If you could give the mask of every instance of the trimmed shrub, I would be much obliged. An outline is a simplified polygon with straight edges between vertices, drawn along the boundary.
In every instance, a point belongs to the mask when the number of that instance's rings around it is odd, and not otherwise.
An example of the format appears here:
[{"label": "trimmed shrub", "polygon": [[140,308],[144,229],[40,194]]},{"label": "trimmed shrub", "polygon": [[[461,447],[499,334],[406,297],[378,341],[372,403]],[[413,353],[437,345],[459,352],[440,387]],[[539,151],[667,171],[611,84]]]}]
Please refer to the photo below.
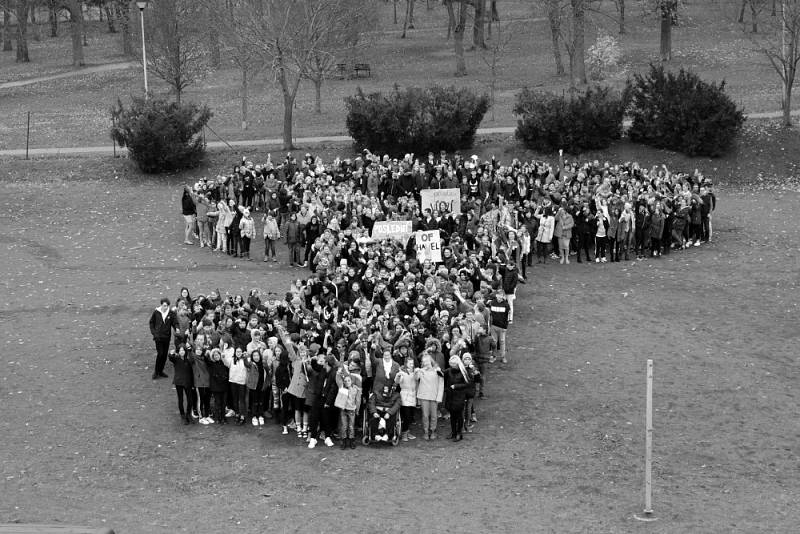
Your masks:
[{"label": "trimmed shrub", "polygon": [[519,117],[516,132],[516,138],[522,141],[527,148],[544,152],[562,149],[575,153],[590,149],[605,149],[615,140],[621,139],[622,131],[624,105],[621,96],[607,87],[588,88],[583,94],[562,96],[524,88],[517,96],[514,112]]},{"label": "trimmed shrub", "polygon": [[193,103],[178,103],[156,98],[145,99],[141,97],[132,97],[132,103],[127,109],[120,100],[111,110],[113,125],[110,136],[121,146],[127,147],[130,158],[135,161],[143,172],[150,173],[178,170],[195,167],[201,162],[205,152],[205,143],[201,134],[203,129],[213,114],[206,105],[200,106]]},{"label": "trimmed shrub", "polygon": [[704,82],[694,73],[681,69],[677,74],[665,71],[664,67],[651,64],[649,73],[645,75],[636,74],[633,81],[629,80],[625,90],[625,98],[632,125],[628,131],[628,135],[632,141],[680,152],[690,156],[720,156],[730,149],[743,124],[745,118],[742,112],[725,92],[725,81],[718,84]]},{"label": "trimmed shrub", "polygon": [[359,88],[354,96],[345,99],[347,111],[346,126],[357,147],[395,155],[412,152],[418,154],[441,150],[450,151],[472,147],[475,133],[489,107],[488,95],[479,95],[466,88],[445,87],[411,88],[401,90],[396,85],[394,91],[387,95],[379,92],[366,94]]}]

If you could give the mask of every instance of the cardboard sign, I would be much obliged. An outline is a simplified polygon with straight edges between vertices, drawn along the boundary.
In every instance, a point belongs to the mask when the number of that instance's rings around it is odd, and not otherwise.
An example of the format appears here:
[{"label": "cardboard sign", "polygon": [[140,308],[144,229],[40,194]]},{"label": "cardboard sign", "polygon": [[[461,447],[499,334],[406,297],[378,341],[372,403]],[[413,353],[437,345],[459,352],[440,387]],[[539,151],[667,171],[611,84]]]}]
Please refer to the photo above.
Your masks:
[{"label": "cardboard sign", "polygon": [[412,221],[379,221],[374,224],[372,231],[372,239],[376,240],[389,239],[397,240],[405,245],[412,234]]},{"label": "cardboard sign", "polygon": [[432,211],[437,211],[442,215],[449,213],[461,213],[460,189],[456,188],[450,189],[425,189],[420,191],[421,197],[421,206],[422,210],[429,209]]},{"label": "cardboard sign", "polygon": [[430,231],[419,231],[415,233],[416,247],[416,253],[418,261],[423,261],[427,259],[435,263],[442,262],[441,249],[441,242],[439,230],[432,230]]}]

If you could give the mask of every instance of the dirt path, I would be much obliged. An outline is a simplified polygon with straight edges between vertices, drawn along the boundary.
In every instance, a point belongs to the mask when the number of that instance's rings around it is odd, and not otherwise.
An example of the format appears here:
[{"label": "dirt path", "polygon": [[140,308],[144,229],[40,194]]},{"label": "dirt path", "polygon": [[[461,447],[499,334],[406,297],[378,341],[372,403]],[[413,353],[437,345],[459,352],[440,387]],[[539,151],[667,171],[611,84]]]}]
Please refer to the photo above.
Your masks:
[{"label": "dirt path", "polygon": [[110,63],[92,66],[87,66],[63,73],[33,78],[18,80],[11,82],[0,83],[0,90],[5,89],[25,86],[43,82],[100,72],[106,72],[131,68],[139,65],[135,62],[121,62],[117,63]]}]

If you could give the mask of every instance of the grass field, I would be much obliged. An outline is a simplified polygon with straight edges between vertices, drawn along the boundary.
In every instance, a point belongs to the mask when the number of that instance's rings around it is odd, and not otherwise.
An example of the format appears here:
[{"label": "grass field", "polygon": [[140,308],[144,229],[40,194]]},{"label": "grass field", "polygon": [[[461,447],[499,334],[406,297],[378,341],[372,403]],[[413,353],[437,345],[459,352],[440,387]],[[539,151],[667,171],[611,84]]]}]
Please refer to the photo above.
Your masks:
[{"label": "grass field", "polygon": [[[415,532],[794,532],[794,506],[799,496],[794,449],[799,436],[796,358],[800,237],[795,215],[800,205],[800,188],[788,150],[797,153],[796,133],[750,125],[737,154],[711,163],[620,143],[597,157],[653,164],[667,162],[674,169],[700,168],[719,182],[713,244],[655,260],[597,265],[536,265],[518,300],[518,318],[510,334],[510,365],[490,369],[487,399],[478,406],[479,423],[461,444],[416,441],[391,450],[360,448],[350,454],[324,447],[311,451],[276,428],[182,426],[169,382],[149,380],[154,357],[146,321],[160,295],[175,296],[184,284],[196,292],[218,287],[239,293],[254,287],[283,291],[300,272],[282,264],[240,263],[181,244],[180,185],[228,164],[233,155],[214,152],[198,171],[156,178],[139,176],[125,159],[89,158],[0,161],[4,294],[0,317],[5,372],[0,382],[5,417],[0,418],[0,522],[61,522],[113,527],[119,532],[340,532],[345,524],[354,531]],[[632,518],[643,506],[644,372],[647,358],[655,359],[654,508],[659,521],[643,525]],[[504,139],[487,140],[474,149],[479,155],[527,156]],[[320,149],[325,158],[348,152],[345,146]]]},{"label": "grass field", "polygon": [[[382,7],[381,24],[369,33],[358,59],[372,65],[373,78],[357,80],[329,80],[323,88],[323,113],[314,113],[312,84],[302,84],[295,111],[294,132],[297,137],[344,133],[344,99],[360,86],[366,91],[388,91],[395,85],[456,84],[487,92],[490,76],[479,52],[467,52],[468,77],[455,79],[452,41],[446,43],[446,15],[443,7],[433,1],[434,10],[427,12],[424,2],[418,2],[416,27],[404,41],[399,38],[399,30],[391,23],[391,4]],[[24,148],[27,111],[32,111],[31,147],[98,145],[108,144],[109,109],[117,98],[141,92],[142,72],[135,69],[91,74],[0,91],[0,148]],[[674,66],[694,69],[708,80],[726,80],[729,94],[749,112],[776,111],[780,106],[778,78],[731,17],[722,0],[716,4],[690,3],[680,27],[674,29]],[[547,21],[524,0],[508,0],[501,3],[502,24],[512,24],[516,33],[501,64],[493,118],[488,113],[482,126],[506,126],[516,124],[512,109],[515,95],[523,84],[561,92],[567,86],[567,78],[555,76]],[[280,137],[282,129],[282,105],[279,91],[263,76],[250,86],[250,129],[240,130],[239,74],[234,69],[221,69],[187,91],[184,99],[207,103],[216,114],[209,125],[224,140]],[[622,71],[614,74],[607,82],[618,86],[630,72],[639,72],[658,57],[658,35],[656,22],[643,16],[639,8],[629,8],[626,34],[620,37],[624,53]],[[55,41],[47,39],[30,45],[34,63],[24,66],[13,64],[13,54],[0,54],[0,81],[64,71],[70,60],[67,34]],[[88,63],[119,61],[117,38],[104,33],[104,26],[96,22],[91,32],[91,46],[86,48]],[[594,15],[587,39],[588,47],[599,30],[615,34],[615,22],[606,16]],[[151,85],[157,93],[167,90],[163,83],[151,76]],[[614,13],[611,2],[602,2],[600,7],[608,14]],[[207,138],[214,141],[217,137],[209,131]]]}]

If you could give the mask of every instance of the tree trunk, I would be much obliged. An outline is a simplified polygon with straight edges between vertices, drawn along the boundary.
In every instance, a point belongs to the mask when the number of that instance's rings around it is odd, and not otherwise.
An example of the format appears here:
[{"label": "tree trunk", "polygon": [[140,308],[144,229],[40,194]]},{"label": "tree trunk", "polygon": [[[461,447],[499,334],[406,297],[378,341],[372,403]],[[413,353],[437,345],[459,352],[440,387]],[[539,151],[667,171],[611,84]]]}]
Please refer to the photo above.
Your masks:
[{"label": "tree trunk", "polygon": [[130,16],[131,12],[129,0],[123,0],[116,3],[117,15],[120,22],[122,38],[122,50],[124,55],[131,56],[134,54],[132,33],[131,18]]},{"label": "tree trunk", "polygon": [[743,24],[744,22],[744,18],[746,6],[748,0],[742,0],[741,6],[737,20],[738,23]]},{"label": "tree trunk", "polygon": [[551,34],[552,45],[557,74],[557,75],[562,76],[565,72],[560,49],[560,36],[561,14],[559,7],[559,0],[548,0],[548,16]]},{"label": "tree trunk", "polygon": [[401,38],[406,38],[407,33],[407,29],[411,28],[410,21],[410,10],[413,9],[413,3],[411,0],[407,0],[406,12],[405,14],[402,35],[401,33]]},{"label": "tree trunk", "polygon": [[475,11],[473,33],[473,45],[476,49],[479,47],[485,49],[487,48],[484,34],[484,17],[486,9],[486,0],[474,0],[474,7]]},{"label": "tree trunk", "polygon": [[671,33],[672,25],[671,14],[667,7],[662,7],[661,13],[660,36],[660,54],[662,62],[669,62],[671,59],[671,46],[672,38]]},{"label": "tree trunk", "polygon": [[463,42],[466,25],[466,8],[464,0],[459,0],[459,13],[458,20],[454,29],[454,45],[456,57],[456,67],[455,76],[457,77],[466,76],[467,72],[465,63]]},{"label": "tree trunk", "polygon": [[758,15],[756,6],[754,2],[756,0],[750,0],[750,4],[752,21],[752,33],[758,33],[758,26],[757,17]]},{"label": "tree trunk", "polygon": [[792,126],[791,107],[792,87],[792,83],[785,81],[783,83],[783,88],[784,92],[783,97],[783,125],[788,127]]},{"label": "tree trunk", "polygon": [[2,50],[5,52],[13,50],[11,34],[10,29],[10,13],[7,9],[3,8],[3,15],[2,38]]},{"label": "tree trunk", "polygon": [[324,78],[320,75],[317,75],[313,81],[315,88],[315,113],[320,114],[322,113],[321,106],[321,91]]},{"label": "tree trunk", "polygon": [[392,0],[393,2],[393,21],[396,26],[398,24],[397,11],[397,4],[399,0]]},{"label": "tree trunk", "polygon": [[497,0],[491,0],[491,21],[495,22],[499,22],[500,20],[498,11],[497,6]]},{"label": "tree trunk", "polygon": [[242,121],[241,119],[242,130],[247,130],[248,125],[247,121],[248,115],[248,72],[246,64],[241,68],[242,77],[241,94],[241,105]]},{"label": "tree trunk", "polygon": [[81,3],[77,0],[70,0],[65,4],[70,13],[70,19],[73,60],[73,66],[79,67],[85,65],[83,50],[83,41],[84,37],[83,18]]},{"label": "tree trunk", "polygon": [[113,34],[117,32],[115,21],[114,12],[113,14],[112,8],[109,4],[105,4],[102,8],[101,12],[104,10],[106,14],[107,23],[108,27],[108,32]]},{"label": "tree trunk", "polygon": [[55,39],[58,35],[58,14],[56,6],[56,2],[53,0],[48,1],[48,16],[50,27],[50,37]]},{"label": "tree trunk", "polygon": [[410,29],[414,29],[414,8],[415,0],[407,0],[408,4],[408,28]]},{"label": "tree trunk", "polygon": [[619,9],[619,34],[625,34],[625,0],[617,0]]},{"label": "tree trunk", "polygon": [[446,7],[448,15],[448,28],[446,40],[449,40],[456,23],[453,5],[453,0],[445,0]]},{"label": "tree trunk", "polygon": [[584,51],[585,45],[585,9],[584,0],[571,0],[573,12],[573,57],[571,73],[572,82],[574,86],[579,86],[587,84],[585,64],[585,55]]},{"label": "tree trunk", "polygon": [[36,13],[36,5],[32,5],[30,8],[30,20],[32,32],[33,39],[38,42],[41,41],[41,34],[39,25],[37,24]]},{"label": "tree trunk", "polygon": [[283,135],[283,150],[294,150],[293,141],[293,115],[294,99],[284,90],[284,112]]},{"label": "tree trunk", "polygon": [[16,62],[29,62],[30,60],[28,49],[27,38],[28,0],[17,0],[17,10],[16,14],[17,22],[17,39]]}]

